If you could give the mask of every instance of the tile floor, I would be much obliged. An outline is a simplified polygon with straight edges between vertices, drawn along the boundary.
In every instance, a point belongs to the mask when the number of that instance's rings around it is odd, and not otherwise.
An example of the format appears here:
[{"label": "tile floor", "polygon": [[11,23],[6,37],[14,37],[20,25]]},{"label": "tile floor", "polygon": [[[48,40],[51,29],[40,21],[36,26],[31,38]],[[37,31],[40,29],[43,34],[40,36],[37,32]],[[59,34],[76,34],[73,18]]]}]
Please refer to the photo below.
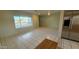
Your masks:
[{"label": "tile floor", "polygon": [[79,49],[79,42],[77,42],[65,39],[62,39],[62,48],[67,49]]},{"label": "tile floor", "polygon": [[2,39],[0,39],[0,44],[1,42],[0,46],[1,44],[0,48],[14,49],[26,49],[24,48],[29,49],[33,49],[34,48],[39,44],[47,37],[48,38],[52,38],[50,39],[57,42],[58,41],[57,36],[57,31],[53,31],[49,29],[43,28],[41,28],[39,29],[34,30],[31,32],[20,35],[18,35],[6,38]]},{"label": "tile floor", "polygon": [[[50,38],[50,40],[57,42],[58,42],[57,35],[58,37],[57,33],[58,35],[57,31],[53,30],[53,31],[49,29],[43,28],[38,29],[34,30],[31,32],[20,35],[18,35],[6,38],[0,39],[0,50],[1,48],[4,49],[32,49],[36,47],[36,45],[37,47],[39,43],[40,44],[46,37],[49,38]],[[77,42],[72,41],[64,39],[62,39],[62,44],[61,48],[66,49],[78,49],[79,47],[79,43]]]}]

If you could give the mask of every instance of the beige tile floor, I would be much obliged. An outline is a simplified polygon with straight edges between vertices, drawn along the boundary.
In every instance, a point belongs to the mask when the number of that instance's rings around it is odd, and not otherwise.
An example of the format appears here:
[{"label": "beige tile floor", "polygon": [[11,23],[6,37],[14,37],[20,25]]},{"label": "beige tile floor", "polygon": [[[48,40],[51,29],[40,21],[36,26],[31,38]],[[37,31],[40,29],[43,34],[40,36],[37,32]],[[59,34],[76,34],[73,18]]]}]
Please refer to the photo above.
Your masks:
[{"label": "beige tile floor", "polygon": [[[13,36],[6,38],[0,39],[0,48],[4,49],[2,48],[7,49],[5,48],[10,49],[33,49],[34,48],[43,41],[46,37],[49,38],[50,38],[50,40],[58,42],[57,35],[58,37],[57,33],[58,35],[57,31],[48,29],[46,28],[40,28],[35,30],[34,30],[31,32],[19,35]],[[77,42],[72,41],[64,39],[62,39],[62,44],[61,48],[66,49],[75,49],[79,48],[79,43]]]},{"label": "beige tile floor", "polygon": [[49,29],[45,28],[40,28],[35,30],[34,30],[31,32],[20,35],[13,36],[6,38],[0,39],[0,43],[1,47],[0,48],[14,49],[16,48],[17,49],[26,49],[24,48],[29,49],[33,49],[34,48],[43,41],[46,37],[49,38],[51,38],[49,39],[57,42],[58,41],[57,36],[57,31],[53,30],[53,31]]},{"label": "beige tile floor", "polygon": [[79,49],[79,42],[77,42],[65,39],[62,39],[62,48],[67,49]]}]

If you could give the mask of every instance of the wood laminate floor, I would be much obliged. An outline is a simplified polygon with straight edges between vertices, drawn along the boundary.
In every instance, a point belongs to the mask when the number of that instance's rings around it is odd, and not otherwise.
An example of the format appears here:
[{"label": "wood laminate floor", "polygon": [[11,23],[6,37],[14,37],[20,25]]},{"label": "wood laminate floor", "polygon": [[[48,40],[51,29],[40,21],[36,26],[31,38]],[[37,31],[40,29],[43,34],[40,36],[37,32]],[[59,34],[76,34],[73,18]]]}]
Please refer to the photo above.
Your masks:
[{"label": "wood laminate floor", "polygon": [[42,41],[36,48],[37,49],[56,49],[57,48],[57,44],[59,43],[49,40],[50,39],[46,39]]}]

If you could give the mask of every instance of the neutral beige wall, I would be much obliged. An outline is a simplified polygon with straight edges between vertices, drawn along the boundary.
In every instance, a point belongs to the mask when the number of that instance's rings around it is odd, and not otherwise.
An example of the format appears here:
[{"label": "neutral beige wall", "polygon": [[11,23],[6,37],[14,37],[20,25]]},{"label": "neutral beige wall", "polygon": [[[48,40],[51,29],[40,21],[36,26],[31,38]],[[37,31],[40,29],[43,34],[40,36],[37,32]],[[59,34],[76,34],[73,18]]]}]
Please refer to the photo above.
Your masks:
[{"label": "neutral beige wall", "polygon": [[62,31],[63,20],[65,19],[63,19],[64,15],[64,11],[63,10],[57,13],[52,14],[54,15],[48,16],[41,16],[40,19],[40,25],[41,27],[45,27],[50,28],[57,31],[58,33],[58,37],[57,35],[58,41],[58,47],[61,47],[62,46],[61,42],[62,43],[61,37]]},{"label": "neutral beige wall", "polygon": [[62,11],[64,10],[60,11],[60,19],[58,27],[59,27],[58,32],[58,47],[62,47],[62,38],[61,37],[62,31],[64,20],[64,11]]},{"label": "neutral beige wall", "polygon": [[[17,34],[28,32],[34,29],[34,28],[38,28],[40,26],[35,26],[39,24],[38,19],[39,21],[38,17],[39,19],[38,15],[33,15],[33,16],[30,14],[25,13],[17,11],[0,11],[0,37],[6,37]],[[28,27],[20,29],[15,29],[14,21],[13,16],[31,16],[32,17],[33,25],[33,26]]]},{"label": "neutral beige wall", "polygon": [[53,15],[47,16],[40,16],[40,26],[43,27],[47,27],[52,29],[56,29],[57,31],[58,27],[60,18],[60,12],[56,12],[58,13],[53,13]]},{"label": "neutral beige wall", "polygon": [[33,25],[34,23],[33,27],[35,28],[38,28],[39,26],[39,16],[35,15],[32,16],[33,20]]}]

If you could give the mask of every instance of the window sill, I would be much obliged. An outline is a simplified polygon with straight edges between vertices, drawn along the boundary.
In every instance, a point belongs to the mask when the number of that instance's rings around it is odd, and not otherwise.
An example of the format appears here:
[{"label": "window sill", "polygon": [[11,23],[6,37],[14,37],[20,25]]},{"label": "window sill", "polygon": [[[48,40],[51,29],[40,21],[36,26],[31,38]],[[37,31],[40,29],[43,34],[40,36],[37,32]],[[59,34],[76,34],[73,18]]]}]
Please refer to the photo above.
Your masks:
[{"label": "window sill", "polygon": [[33,26],[32,24],[19,28],[16,28],[17,30],[27,28]]}]

